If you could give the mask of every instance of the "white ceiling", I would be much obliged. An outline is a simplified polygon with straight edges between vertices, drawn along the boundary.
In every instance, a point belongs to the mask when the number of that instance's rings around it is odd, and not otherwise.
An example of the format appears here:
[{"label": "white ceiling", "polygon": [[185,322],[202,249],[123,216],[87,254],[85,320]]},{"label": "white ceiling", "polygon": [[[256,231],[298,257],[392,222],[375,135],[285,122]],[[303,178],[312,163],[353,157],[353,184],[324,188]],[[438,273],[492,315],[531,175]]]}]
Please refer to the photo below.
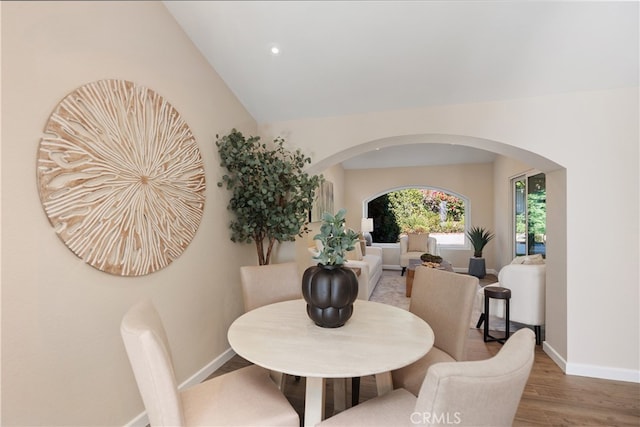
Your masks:
[{"label": "white ceiling", "polygon": [[[639,85],[638,2],[522,1],[164,1],[167,8],[252,116],[260,123],[442,105],[518,98],[565,92],[606,89]],[[414,147],[385,152],[366,153],[369,166],[383,159],[404,161],[418,157]],[[442,155],[447,163],[468,161],[469,155],[483,154],[479,161],[492,161],[480,150],[468,150],[459,147]],[[429,147],[432,159],[443,149],[451,146]],[[345,167],[358,167],[358,160],[345,162]],[[281,54],[272,55],[269,49],[276,44]]]}]

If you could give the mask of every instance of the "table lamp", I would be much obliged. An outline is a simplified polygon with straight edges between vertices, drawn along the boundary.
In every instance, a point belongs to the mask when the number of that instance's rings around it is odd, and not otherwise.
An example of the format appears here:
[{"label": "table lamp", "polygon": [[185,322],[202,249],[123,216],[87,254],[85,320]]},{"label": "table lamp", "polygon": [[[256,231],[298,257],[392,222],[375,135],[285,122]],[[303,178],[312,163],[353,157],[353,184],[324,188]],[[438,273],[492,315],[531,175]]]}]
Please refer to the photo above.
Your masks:
[{"label": "table lamp", "polygon": [[366,242],[367,247],[372,245],[372,237],[370,233],[370,232],[374,230],[373,222],[373,218],[362,218],[361,221],[361,232],[362,232]]}]

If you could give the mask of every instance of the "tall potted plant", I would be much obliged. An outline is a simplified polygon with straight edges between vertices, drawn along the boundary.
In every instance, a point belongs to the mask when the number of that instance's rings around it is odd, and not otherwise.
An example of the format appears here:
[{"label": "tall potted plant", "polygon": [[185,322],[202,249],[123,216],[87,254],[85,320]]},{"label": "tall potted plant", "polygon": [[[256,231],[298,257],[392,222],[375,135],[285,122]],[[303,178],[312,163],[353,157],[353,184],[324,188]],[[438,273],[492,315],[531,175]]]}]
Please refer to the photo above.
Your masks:
[{"label": "tall potted plant", "polygon": [[478,227],[474,226],[466,233],[474,249],[474,257],[470,259],[468,271],[470,275],[482,278],[486,275],[486,267],[484,258],[482,256],[484,247],[496,236],[491,232],[482,227]]},{"label": "tall potted plant", "polygon": [[260,142],[260,137],[253,136],[246,138],[234,128],[229,134],[221,137],[216,135],[221,166],[228,171],[217,184],[231,190],[232,195],[227,208],[234,213],[235,218],[230,222],[231,240],[235,242],[255,243],[259,265],[269,265],[275,242],[294,241],[296,237],[308,232],[308,213],[312,206],[315,192],[323,178],[319,175],[309,175],[302,168],[312,160],[299,150],[293,152],[284,148],[284,139],[277,137],[270,145]]},{"label": "tall potted plant", "polygon": [[343,326],[353,313],[353,303],[356,299],[358,294],[358,280],[353,270],[344,267],[347,252],[353,250],[358,242],[358,234],[354,230],[345,228],[345,209],[341,209],[334,215],[324,212],[320,232],[313,238],[320,242],[322,247],[320,251],[314,258],[318,260],[318,264],[305,270],[302,280],[302,294],[307,303],[307,312],[309,316],[318,326],[331,328]]}]

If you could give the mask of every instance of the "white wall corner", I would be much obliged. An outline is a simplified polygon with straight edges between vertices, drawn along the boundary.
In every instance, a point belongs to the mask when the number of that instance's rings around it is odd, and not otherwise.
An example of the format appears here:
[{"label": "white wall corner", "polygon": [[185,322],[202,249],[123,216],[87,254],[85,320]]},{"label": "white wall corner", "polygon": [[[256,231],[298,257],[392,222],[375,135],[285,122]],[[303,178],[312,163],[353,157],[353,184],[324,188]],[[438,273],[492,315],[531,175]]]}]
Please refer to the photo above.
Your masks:
[{"label": "white wall corner", "polygon": [[[181,384],[179,385],[179,389],[183,390],[197,384],[202,382],[237,354],[229,347],[226,351],[210,362]],[[124,427],[145,427],[149,425],[148,417],[145,410],[127,423]]]}]

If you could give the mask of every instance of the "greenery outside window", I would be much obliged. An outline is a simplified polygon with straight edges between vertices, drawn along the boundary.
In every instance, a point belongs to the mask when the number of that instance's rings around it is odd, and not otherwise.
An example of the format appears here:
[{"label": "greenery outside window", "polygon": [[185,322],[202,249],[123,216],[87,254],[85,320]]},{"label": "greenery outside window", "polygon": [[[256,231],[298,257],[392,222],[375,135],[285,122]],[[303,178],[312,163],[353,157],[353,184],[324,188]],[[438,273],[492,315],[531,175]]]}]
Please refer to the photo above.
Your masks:
[{"label": "greenery outside window", "polygon": [[399,234],[411,232],[428,232],[436,237],[440,246],[465,247],[465,220],[468,213],[468,200],[460,195],[440,189],[428,187],[418,187],[393,190],[377,196],[365,203],[365,216],[374,219],[374,230],[371,234],[375,243],[397,243]]},{"label": "greenery outside window", "polygon": [[543,173],[528,175],[523,175],[512,179],[513,203],[514,210],[512,231],[513,236],[514,256],[540,254],[546,257],[546,181]]}]

